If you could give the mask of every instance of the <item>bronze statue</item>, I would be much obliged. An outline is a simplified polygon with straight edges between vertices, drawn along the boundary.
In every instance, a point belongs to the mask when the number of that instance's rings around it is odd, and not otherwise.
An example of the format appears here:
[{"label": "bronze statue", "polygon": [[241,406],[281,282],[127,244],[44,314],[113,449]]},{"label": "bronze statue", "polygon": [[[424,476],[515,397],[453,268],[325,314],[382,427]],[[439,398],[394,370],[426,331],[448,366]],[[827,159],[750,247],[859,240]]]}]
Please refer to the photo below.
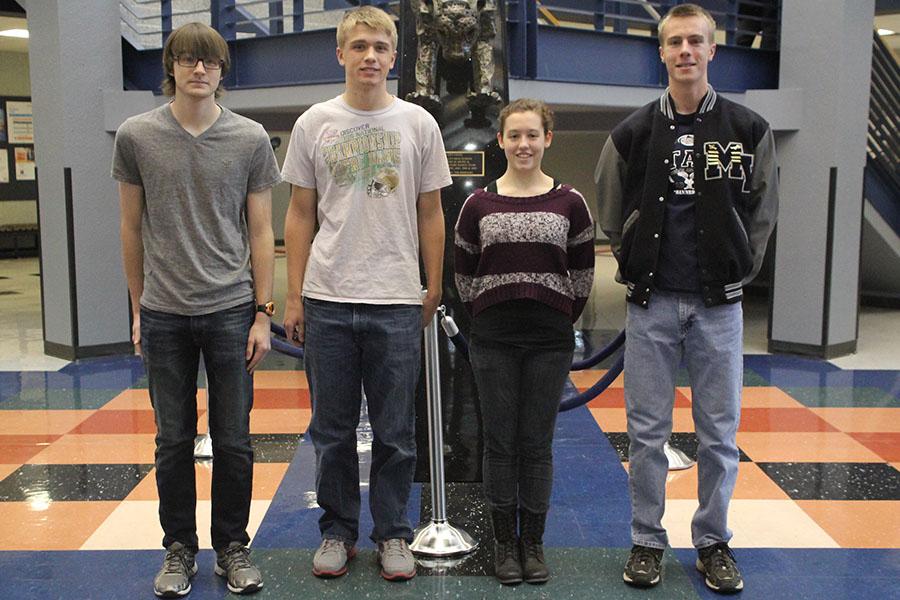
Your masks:
[{"label": "bronze statue", "polygon": [[502,103],[501,96],[493,89],[492,80],[494,73],[493,48],[492,43],[497,33],[495,22],[496,0],[411,0],[416,13],[416,30],[418,45],[416,68],[416,90],[407,95],[407,100],[420,104],[434,114],[440,113],[440,92],[438,80],[438,61],[440,56],[446,64],[456,67],[472,67],[463,69],[469,77],[466,97],[473,114]]}]

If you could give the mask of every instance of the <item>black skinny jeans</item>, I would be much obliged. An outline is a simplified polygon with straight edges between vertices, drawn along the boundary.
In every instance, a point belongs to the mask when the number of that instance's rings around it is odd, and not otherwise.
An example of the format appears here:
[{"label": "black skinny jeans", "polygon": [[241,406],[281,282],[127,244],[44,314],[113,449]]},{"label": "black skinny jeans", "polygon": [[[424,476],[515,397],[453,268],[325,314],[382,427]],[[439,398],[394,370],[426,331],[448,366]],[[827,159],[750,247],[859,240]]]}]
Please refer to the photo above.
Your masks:
[{"label": "black skinny jeans", "polygon": [[504,344],[483,342],[473,339],[470,346],[470,357],[482,409],[484,442],[483,465],[485,495],[491,509],[508,511],[522,508],[533,513],[547,513],[553,478],[552,442],[562,391],[571,366],[573,350],[549,350],[537,348],[523,348]]}]

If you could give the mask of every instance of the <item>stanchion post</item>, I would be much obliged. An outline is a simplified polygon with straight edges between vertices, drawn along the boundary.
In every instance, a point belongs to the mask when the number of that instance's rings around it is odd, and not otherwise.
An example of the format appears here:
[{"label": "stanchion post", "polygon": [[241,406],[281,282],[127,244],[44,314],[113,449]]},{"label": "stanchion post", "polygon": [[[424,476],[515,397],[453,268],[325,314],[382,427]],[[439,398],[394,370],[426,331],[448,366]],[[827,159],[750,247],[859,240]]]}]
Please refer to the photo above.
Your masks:
[{"label": "stanchion post", "polygon": [[430,522],[417,528],[410,549],[417,555],[428,557],[448,557],[466,554],[476,549],[479,543],[463,530],[450,524],[446,514],[446,497],[444,467],[439,358],[438,351],[438,318],[436,314],[424,329],[424,343],[426,378],[430,473],[432,498],[432,517]]},{"label": "stanchion post", "polygon": [[195,439],[194,452],[194,458],[197,460],[209,460],[213,458],[212,440],[209,431],[209,382],[205,367],[205,361],[201,355],[200,362],[200,371],[204,374],[204,378],[206,390],[206,431],[198,434]]}]

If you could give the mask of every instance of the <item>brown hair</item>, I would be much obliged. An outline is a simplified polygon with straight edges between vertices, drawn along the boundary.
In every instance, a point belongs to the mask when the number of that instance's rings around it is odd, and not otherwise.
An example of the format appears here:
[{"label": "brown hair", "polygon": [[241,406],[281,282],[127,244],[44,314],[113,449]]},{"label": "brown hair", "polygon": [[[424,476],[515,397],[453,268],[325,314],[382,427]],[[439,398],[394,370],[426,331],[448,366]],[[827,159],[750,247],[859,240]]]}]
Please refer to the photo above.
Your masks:
[{"label": "brown hair", "polygon": [[164,70],[164,78],[161,85],[163,93],[168,96],[175,96],[174,64],[178,55],[188,54],[198,57],[218,57],[222,62],[220,83],[215,92],[215,98],[220,97],[223,92],[222,83],[226,74],[230,68],[230,56],[227,44],[221,35],[215,30],[207,25],[196,22],[191,22],[179,27],[170,34],[166,41],[162,55]]},{"label": "brown hair", "polygon": [[374,30],[390,36],[393,51],[397,49],[398,37],[396,26],[392,18],[383,10],[370,6],[362,6],[357,8],[346,11],[337,29],[336,37],[338,46],[342,48],[351,30],[358,25],[362,24]]},{"label": "brown hair", "polygon": [[710,12],[700,6],[695,4],[689,3],[673,6],[658,23],[658,37],[661,47],[664,42],[663,33],[664,27],[671,18],[695,17],[699,16],[705,18],[708,24],[709,30],[709,37],[708,42],[713,43],[715,40],[716,23]]},{"label": "brown hair", "polygon": [[505,123],[507,118],[510,114],[524,112],[534,112],[540,117],[545,134],[553,130],[554,122],[554,115],[552,109],[542,100],[527,98],[520,98],[510,103],[502,109],[499,115],[500,127],[500,134],[502,135],[505,127]]}]

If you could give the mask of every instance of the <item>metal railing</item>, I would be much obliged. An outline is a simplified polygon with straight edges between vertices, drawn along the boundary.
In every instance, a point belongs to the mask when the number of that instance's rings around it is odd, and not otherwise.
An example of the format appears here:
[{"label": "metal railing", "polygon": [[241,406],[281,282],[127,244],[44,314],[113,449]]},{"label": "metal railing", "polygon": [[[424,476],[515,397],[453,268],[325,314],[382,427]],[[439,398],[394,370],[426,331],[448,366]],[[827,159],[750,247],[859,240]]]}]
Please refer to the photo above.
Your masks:
[{"label": "metal railing", "polygon": [[[537,0],[537,9],[540,24],[561,27],[601,31],[644,36],[656,36],[658,20],[673,6],[684,3],[688,0]],[[779,46],[781,0],[694,0],[711,13],[716,22],[719,42],[731,45],[776,50]]]},{"label": "metal railing", "polygon": [[870,160],[888,180],[892,181],[895,192],[894,198],[900,203],[900,134],[897,129],[900,125],[900,68],[889,50],[875,32],[873,40],[870,109],[869,113],[867,150]]},{"label": "metal railing", "polygon": [[[344,11],[351,4],[324,0],[121,0],[120,5],[123,34],[138,49],[159,48],[171,30],[186,22],[197,21],[209,24],[221,32],[226,40],[268,36],[335,27]],[[687,0],[524,0],[536,6],[539,24],[565,28],[587,29],[641,36],[654,36],[659,18],[673,6]],[[731,45],[777,49],[779,41],[779,19],[781,0],[698,0],[716,18],[719,41]],[[398,0],[361,0],[353,4],[367,4],[397,8]]]},{"label": "metal railing", "polygon": [[[120,9],[122,24],[122,34],[136,49],[152,49],[161,48],[170,31],[185,23],[195,21],[208,24],[218,30],[226,40],[273,36],[286,33],[335,28],[343,13],[352,4],[323,0],[120,0]],[[382,0],[362,0],[357,3],[384,6],[399,3]]]}]

